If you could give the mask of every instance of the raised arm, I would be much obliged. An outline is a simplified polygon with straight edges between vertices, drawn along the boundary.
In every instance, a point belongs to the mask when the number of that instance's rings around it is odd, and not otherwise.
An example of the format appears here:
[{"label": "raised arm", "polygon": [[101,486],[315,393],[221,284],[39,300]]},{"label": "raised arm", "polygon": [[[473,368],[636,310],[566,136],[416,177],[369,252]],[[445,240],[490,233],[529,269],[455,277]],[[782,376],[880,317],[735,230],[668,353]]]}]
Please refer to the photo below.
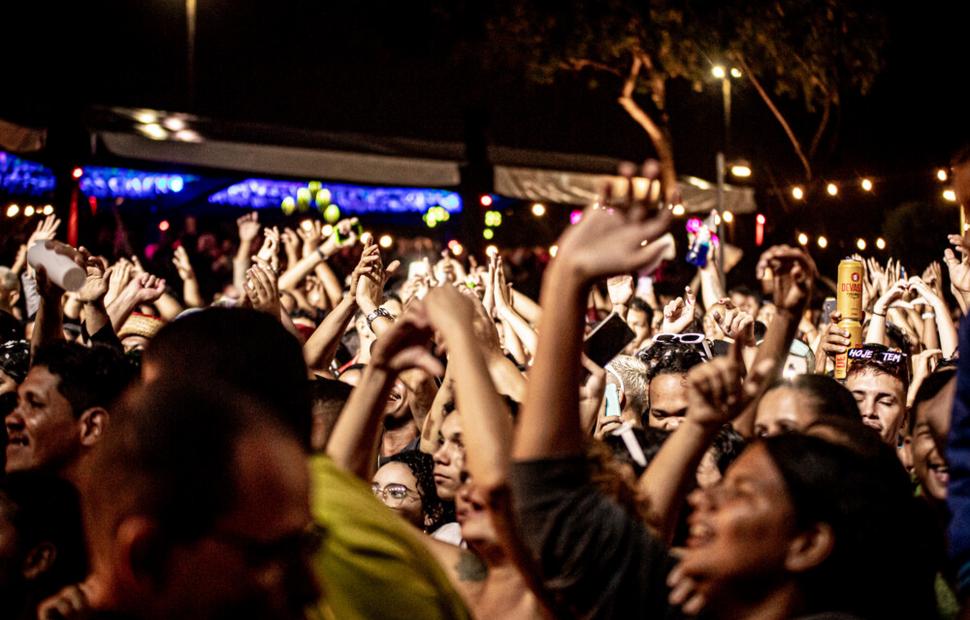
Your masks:
[{"label": "raised arm", "polygon": [[[809,255],[801,249],[781,245],[770,248],[762,255],[757,266],[759,280],[767,270],[771,269],[773,284],[773,299],[777,312],[752,364],[752,368],[758,368],[767,360],[772,360],[770,373],[763,385],[770,385],[777,377],[783,368],[806,305],[810,298],[817,271],[814,263]],[[732,424],[743,437],[752,437],[754,433],[754,420],[757,403],[762,394],[758,394]]]},{"label": "raised arm", "polygon": [[647,505],[647,522],[668,544],[672,541],[679,513],[703,456],[721,427],[741,412],[760,391],[775,361],[770,359],[763,360],[754,368],[742,385],[744,375],[743,346],[736,340],[732,344],[728,355],[694,367],[688,375],[688,410],[683,422],[665,442],[638,482],[638,488]]},{"label": "raised arm", "polygon": [[902,281],[898,281],[888,288],[888,290],[877,299],[870,314],[870,321],[868,330],[866,334],[865,342],[886,345],[886,329],[887,315],[890,305],[904,296],[907,290],[906,282]]},{"label": "raised arm", "polygon": [[254,211],[237,219],[237,225],[239,240],[239,245],[233,261],[233,283],[239,292],[243,291],[246,273],[249,268],[254,242],[260,230],[258,219],[258,214]]},{"label": "raised arm", "polygon": [[589,288],[597,279],[632,271],[657,259],[662,249],[651,243],[666,230],[669,220],[667,210],[654,218],[647,218],[645,209],[638,205],[629,209],[613,209],[587,208],[579,224],[568,229],[559,242],[559,252],[545,273],[541,296],[542,316],[539,327],[539,338],[525,401],[521,410],[513,444],[513,457],[520,461],[581,454],[586,436],[581,430],[578,397],[585,302]]},{"label": "raised arm", "polygon": [[205,305],[202,297],[197,279],[187,253],[183,246],[179,246],[174,252],[173,263],[183,284],[183,300],[188,307],[193,308],[199,308]]},{"label": "raised arm", "polygon": [[417,367],[433,375],[441,375],[444,370],[438,360],[431,355],[428,345],[432,336],[432,330],[420,311],[416,311],[403,315],[383,337],[374,343],[371,362],[366,368],[339,417],[327,445],[327,453],[337,465],[365,480],[370,480],[376,466],[380,427],[384,406],[396,377],[404,370]]}]

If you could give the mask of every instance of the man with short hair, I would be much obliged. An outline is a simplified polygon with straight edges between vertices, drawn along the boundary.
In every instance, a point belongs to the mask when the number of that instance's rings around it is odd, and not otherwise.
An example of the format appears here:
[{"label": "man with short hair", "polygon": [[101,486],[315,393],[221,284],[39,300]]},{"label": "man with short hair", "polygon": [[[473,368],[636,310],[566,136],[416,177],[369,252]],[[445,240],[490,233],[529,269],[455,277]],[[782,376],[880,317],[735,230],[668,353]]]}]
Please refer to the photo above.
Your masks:
[{"label": "man with short hair", "polygon": [[689,345],[678,343],[657,343],[642,357],[647,367],[649,405],[646,426],[672,431],[678,427],[683,420],[688,406],[687,373],[695,366],[703,362],[704,358],[699,351]]},{"label": "man with short hair", "polygon": [[81,467],[103,434],[108,423],[110,406],[126,387],[133,376],[131,366],[118,352],[108,347],[87,348],[78,344],[58,341],[40,349],[35,356],[32,367],[18,389],[19,399],[17,406],[4,418],[9,441],[6,448],[6,471],[43,470],[52,472],[76,484],[80,483]]},{"label": "man with short hair", "polygon": [[852,361],[847,373],[845,385],[853,395],[859,407],[863,423],[878,432],[883,442],[893,446],[898,446],[900,432],[904,427],[907,417],[906,400],[908,381],[904,360],[898,364],[885,363],[874,359],[857,359]]},{"label": "man with short hair", "polygon": [[267,406],[229,386],[208,381],[202,386],[160,379],[130,392],[117,408],[118,414],[91,463],[91,475],[82,495],[88,540],[102,584],[90,601],[95,611],[150,620],[232,618],[304,618],[304,608],[318,599],[321,590],[308,561],[322,542],[322,533],[312,525],[310,509],[310,481],[302,444]]},{"label": "man with short hair", "polygon": [[624,352],[630,355],[634,354],[642,348],[648,341],[652,334],[653,310],[644,300],[638,297],[634,297],[631,302],[625,319],[628,325],[633,331],[635,335],[634,339],[626,348]]}]

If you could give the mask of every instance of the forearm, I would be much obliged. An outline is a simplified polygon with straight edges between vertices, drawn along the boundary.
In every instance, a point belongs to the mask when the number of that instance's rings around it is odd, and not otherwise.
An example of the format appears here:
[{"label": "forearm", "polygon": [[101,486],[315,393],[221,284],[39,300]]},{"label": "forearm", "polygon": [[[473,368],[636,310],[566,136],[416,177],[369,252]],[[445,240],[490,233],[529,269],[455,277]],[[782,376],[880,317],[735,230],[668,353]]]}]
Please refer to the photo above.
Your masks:
[{"label": "forearm", "polygon": [[415,368],[404,371],[398,376],[410,393],[409,406],[413,418],[418,428],[422,428],[433,403],[438,390],[433,377],[423,370]]},{"label": "forearm", "polygon": [[539,304],[526,295],[513,288],[511,291],[513,305],[518,313],[527,321],[532,325],[537,325],[541,318],[542,310]]},{"label": "forearm", "polygon": [[884,313],[880,314],[874,310],[870,317],[870,321],[865,340],[866,343],[886,345],[886,317]]},{"label": "forearm", "polygon": [[956,328],[950,316],[949,309],[943,301],[937,298],[931,302],[935,315],[935,327],[938,334],[939,347],[942,351],[944,358],[949,359],[953,357],[957,351],[958,345],[958,336]]},{"label": "forearm", "polygon": [[487,357],[487,365],[491,379],[495,387],[501,395],[507,396],[517,403],[521,403],[525,401],[527,390],[527,382],[526,378],[513,362],[499,352],[494,352]]},{"label": "forearm", "polygon": [[507,321],[501,321],[501,325],[505,348],[518,364],[525,367],[528,363],[528,358],[523,347],[521,342]]},{"label": "forearm", "polygon": [[671,543],[676,527],[680,509],[692,484],[697,469],[717,430],[701,426],[688,418],[673,433],[663,445],[638,482],[638,492],[646,500],[647,522],[667,544]]},{"label": "forearm", "polygon": [[450,365],[446,369],[441,387],[438,389],[422,427],[420,443],[420,451],[432,455],[436,449],[435,441],[443,419],[444,406],[453,399],[453,395]]},{"label": "forearm", "polygon": [[182,312],[183,308],[176,298],[167,293],[163,293],[154,304],[162,318],[167,321],[172,321]]},{"label": "forearm", "polygon": [[64,339],[60,297],[43,298],[43,296],[35,318],[35,323],[31,341],[31,356],[33,357],[38,349],[54,342]]},{"label": "forearm", "polygon": [[[752,368],[757,367],[766,360],[772,360],[773,364],[771,370],[763,383],[764,387],[770,385],[779,377],[789,353],[790,347],[799,323],[802,309],[788,310],[779,308],[751,366]],[[744,411],[732,423],[735,429],[746,438],[752,437],[754,433],[754,418],[757,405],[763,393],[764,389],[756,396]]]},{"label": "forearm", "polygon": [[322,254],[318,251],[314,251],[304,257],[280,276],[278,283],[279,290],[290,290],[298,286],[304,279],[324,258]]},{"label": "forearm", "polygon": [[515,334],[526,350],[534,354],[536,350],[538,338],[535,332],[531,327],[513,308],[506,306],[501,306],[499,312],[502,321],[510,326]]},{"label": "forearm", "polygon": [[136,298],[132,295],[123,292],[110,303],[107,306],[107,312],[113,328],[115,332],[119,332],[124,323],[137,306],[138,302]]},{"label": "forearm", "polygon": [[84,303],[82,307],[82,316],[86,331],[91,336],[98,333],[103,327],[111,325],[103,300],[104,299]]},{"label": "forearm", "polygon": [[321,280],[331,308],[338,304],[342,298],[343,294],[343,288],[334,272],[325,261],[321,261],[315,266],[314,270],[317,276]]},{"label": "forearm", "polygon": [[240,241],[239,247],[235,256],[232,261],[233,271],[233,284],[240,292],[244,291],[246,272],[249,268],[251,263],[251,242],[245,241]]},{"label": "forearm", "polygon": [[183,298],[186,305],[191,308],[200,308],[205,305],[203,300],[198,282],[194,275],[183,280]]},{"label": "forearm", "polygon": [[720,278],[718,276],[717,272],[711,269],[706,268],[699,270],[700,279],[701,295],[705,309],[711,309],[718,301],[726,296],[721,286]]},{"label": "forearm", "polygon": [[366,481],[370,480],[376,464],[382,412],[394,381],[394,375],[385,370],[369,366],[365,370],[357,386],[352,392],[334,427],[327,444],[326,453],[337,465]]},{"label": "forearm", "polygon": [[559,262],[552,264],[545,274],[540,303],[544,309],[540,325],[537,350],[530,376],[530,385],[520,414],[513,445],[513,457],[517,460],[531,460],[559,456],[577,455],[583,451],[584,437],[580,428],[578,397],[579,377],[579,362],[582,349],[583,318],[587,287],[576,274],[569,271],[568,263]]},{"label": "forearm", "polygon": [[329,313],[305,343],[303,349],[306,362],[309,368],[314,369],[326,368],[330,363],[338,350],[342,337],[357,311],[357,303],[353,296],[348,295]]},{"label": "forearm", "polygon": [[462,411],[463,438],[465,436],[467,465],[477,487],[481,488],[488,496],[505,485],[508,473],[510,442],[512,435],[511,417],[505,403],[496,390],[491,380],[484,357],[473,335],[467,329],[456,329],[446,336],[450,351],[449,363],[452,367],[458,411]]}]

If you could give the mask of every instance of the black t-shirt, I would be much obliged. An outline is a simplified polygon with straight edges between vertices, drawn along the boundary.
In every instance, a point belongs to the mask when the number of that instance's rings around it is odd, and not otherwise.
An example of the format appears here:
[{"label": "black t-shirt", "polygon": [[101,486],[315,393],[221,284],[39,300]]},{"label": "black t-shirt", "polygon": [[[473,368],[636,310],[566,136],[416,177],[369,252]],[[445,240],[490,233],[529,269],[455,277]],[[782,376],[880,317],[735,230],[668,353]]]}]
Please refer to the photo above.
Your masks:
[{"label": "black t-shirt", "polygon": [[664,544],[649,532],[643,522],[629,514],[624,508],[601,493],[590,481],[589,467],[584,457],[565,458],[513,463],[510,480],[515,518],[520,535],[536,563],[542,584],[562,607],[582,618],[680,618],[680,612],[668,605],[666,578],[674,563]]}]

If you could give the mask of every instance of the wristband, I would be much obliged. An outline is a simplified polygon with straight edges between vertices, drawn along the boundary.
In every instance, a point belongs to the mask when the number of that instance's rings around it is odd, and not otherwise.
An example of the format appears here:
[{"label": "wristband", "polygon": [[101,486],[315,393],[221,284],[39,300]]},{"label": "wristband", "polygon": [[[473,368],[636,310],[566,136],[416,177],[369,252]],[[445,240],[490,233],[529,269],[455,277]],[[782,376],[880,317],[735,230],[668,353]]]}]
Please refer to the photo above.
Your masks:
[{"label": "wristband", "polygon": [[926,319],[935,318],[935,315],[936,316],[934,312],[924,312],[921,316],[922,319]]},{"label": "wristband", "polygon": [[393,316],[389,311],[382,307],[377,307],[373,312],[369,313],[366,317],[366,321],[370,330],[373,332],[372,322],[379,317],[384,317],[392,321],[395,320]]}]

